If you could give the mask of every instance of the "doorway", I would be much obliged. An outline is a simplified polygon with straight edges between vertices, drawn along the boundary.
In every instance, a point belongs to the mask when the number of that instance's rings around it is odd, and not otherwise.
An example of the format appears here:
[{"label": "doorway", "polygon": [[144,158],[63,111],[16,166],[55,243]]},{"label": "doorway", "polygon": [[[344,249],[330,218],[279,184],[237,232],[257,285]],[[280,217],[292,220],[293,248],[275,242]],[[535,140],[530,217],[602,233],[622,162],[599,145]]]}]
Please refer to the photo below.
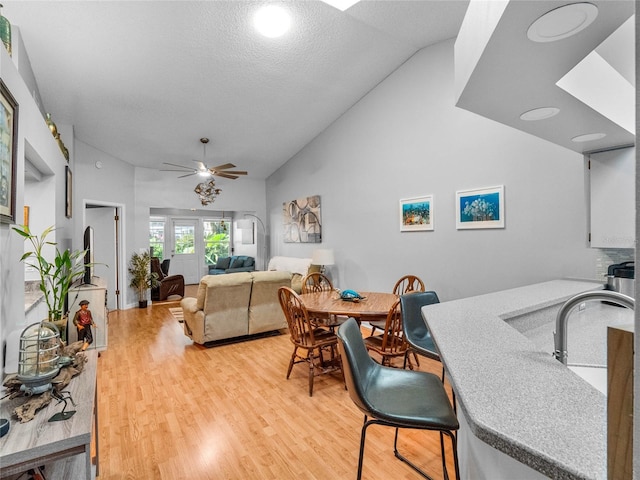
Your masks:
[{"label": "doorway", "polygon": [[90,226],[93,230],[93,247],[94,275],[103,278],[107,285],[107,309],[112,310],[122,309],[123,301],[121,294],[123,265],[122,239],[121,222],[123,205],[84,200],[84,210],[83,229]]},{"label": "doorway", "polygon": [[199,220],[195,219],[172,219],[171,247],[170,254],[171,262],[170,264],[171,274],[179,274],[184,276],[185,284],[197,284],[200,280],[200,265],[198,248],[199,242],[196,241],[196,233],[198,230]]}]

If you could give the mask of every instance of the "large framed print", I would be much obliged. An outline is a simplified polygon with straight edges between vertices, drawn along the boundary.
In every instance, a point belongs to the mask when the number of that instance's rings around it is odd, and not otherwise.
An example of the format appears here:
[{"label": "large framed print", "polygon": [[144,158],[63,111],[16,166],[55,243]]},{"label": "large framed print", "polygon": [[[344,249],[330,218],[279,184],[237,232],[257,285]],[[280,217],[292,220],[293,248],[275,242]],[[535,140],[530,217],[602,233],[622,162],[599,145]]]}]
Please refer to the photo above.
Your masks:
[{"label": "large framed print", "polygon": [[283,203],[283,213],[284,243],[322,243],[321,200],[319,195],[307,196]]},{"label": "large framed print", "polygon": [[18,105],[6,86],[0,78],[0,223],[15,223],[16,176],[18,119]]},{"label": "large framed print", "polygon": [[400,220],[400,231],[430,231],[434,230],[433,215],[433,195],[427,195],[425,196],[409,198],[400,200],[399,208]]},{"label": "large framed print", "polygon": [[457,191],[456,194],[456,229],[472,229],[505,228],[505,210],[504,185],[494,187]]}]

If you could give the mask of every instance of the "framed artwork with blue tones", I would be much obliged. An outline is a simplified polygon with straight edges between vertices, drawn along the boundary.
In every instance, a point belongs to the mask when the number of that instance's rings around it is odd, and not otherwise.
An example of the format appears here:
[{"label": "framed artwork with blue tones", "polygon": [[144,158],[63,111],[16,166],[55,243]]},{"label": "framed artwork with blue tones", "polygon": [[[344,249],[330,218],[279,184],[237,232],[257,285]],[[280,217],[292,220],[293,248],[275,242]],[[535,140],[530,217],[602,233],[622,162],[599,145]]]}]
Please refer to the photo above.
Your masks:
[{"label": "framed artwork with blue tones", "polygon": [[504,194],[504,185],[478,189],[456,191],[456,229],[472,229],[505,228],[505,218],[504,209],[505,205]]},{"label": "framed artwork with blue tones", "polygon": [[400,200],[399,210],[400,218],[400,231],[429,231],[434,230],[434,224],[433,195],[427,195],[425,196],[403,199]]}]

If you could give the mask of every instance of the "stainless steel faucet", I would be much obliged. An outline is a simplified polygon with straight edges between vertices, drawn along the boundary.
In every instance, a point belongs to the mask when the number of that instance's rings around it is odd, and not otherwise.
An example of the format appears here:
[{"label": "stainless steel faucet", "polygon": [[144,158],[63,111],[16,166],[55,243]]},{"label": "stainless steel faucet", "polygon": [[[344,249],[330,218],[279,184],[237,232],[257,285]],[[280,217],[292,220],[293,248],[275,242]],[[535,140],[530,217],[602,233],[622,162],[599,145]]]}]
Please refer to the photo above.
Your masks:
[{"label": "stainless steel faucet", "polygon": [[634,310],[635,308],[635,300],[628,296],[617,292],[605,290],[597,290],[593,291],[589,291],[578,294],[566,301],[561,307],[556,318],[556,330],[554,333],[554,344],[555,349],[553,354],[555,358],[565,365],[567,364],[567,323],[569,315],[574,308],[584,302],[594,300],[602,300]]}]

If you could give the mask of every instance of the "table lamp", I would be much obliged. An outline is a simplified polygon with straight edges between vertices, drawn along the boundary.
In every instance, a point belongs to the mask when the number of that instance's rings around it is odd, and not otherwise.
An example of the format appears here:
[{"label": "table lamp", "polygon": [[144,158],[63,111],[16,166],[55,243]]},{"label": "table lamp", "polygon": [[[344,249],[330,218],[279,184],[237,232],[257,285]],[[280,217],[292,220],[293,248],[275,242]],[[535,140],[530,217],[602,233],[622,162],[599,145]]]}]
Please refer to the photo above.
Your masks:
[{"label": "table lamp", "polygon": [[321,273],[324,273],[325,268],[323,267],[330,265],[335,265],[334,254],[333,249],[316,249],[312,255],[312,264],[321,266]]}]

